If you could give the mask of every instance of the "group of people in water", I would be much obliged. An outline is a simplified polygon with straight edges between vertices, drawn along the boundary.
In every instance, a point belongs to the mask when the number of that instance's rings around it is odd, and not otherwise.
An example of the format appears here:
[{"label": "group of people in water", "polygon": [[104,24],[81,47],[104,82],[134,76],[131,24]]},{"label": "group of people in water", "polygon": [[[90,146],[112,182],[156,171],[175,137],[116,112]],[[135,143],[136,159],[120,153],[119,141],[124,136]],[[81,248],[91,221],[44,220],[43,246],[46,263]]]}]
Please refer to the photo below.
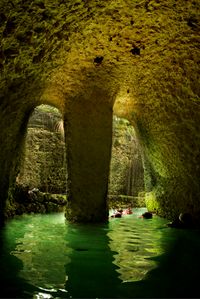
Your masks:
[{"label": "group of people in water", "polygon": [[[195,228],[195,225],[192,218],[191,214],[187,213],[180,213],[179,217],[178,217],[174,220],[172,222],[168,223],[167,224],[168,227],[179,228]],[[129,206],[128,208],[124,210],[122,209],[117,209],[111,216],[111,218],[120,218],[124,215],[128,215],[133,214],[133,211],[131,207]],[[153,213],[148,211],[139,216],[139,218],[150,219],[153,217]]]},{"label": "group of people in water", "polygon": [[122,209],[118,209],[114,212],[115,213],[111,215],[111,218],[121,218],[123,214],[124,215],[128,215],[133,214],[133,212],[131,208],[132,207],[128,207],[128,208],[124,210]]},{"label": "group of people in water", "polygon": [[[117,209],[111,216],[111,218],[120,218],[124,215],[129,215],[133,214],[132,208],[130,207],[128,207],[128,208],[124,210],[122,209]],[[153,215],[151,212],[147,212],[143,213],[140,217],[142,218],[151,219]]]}]

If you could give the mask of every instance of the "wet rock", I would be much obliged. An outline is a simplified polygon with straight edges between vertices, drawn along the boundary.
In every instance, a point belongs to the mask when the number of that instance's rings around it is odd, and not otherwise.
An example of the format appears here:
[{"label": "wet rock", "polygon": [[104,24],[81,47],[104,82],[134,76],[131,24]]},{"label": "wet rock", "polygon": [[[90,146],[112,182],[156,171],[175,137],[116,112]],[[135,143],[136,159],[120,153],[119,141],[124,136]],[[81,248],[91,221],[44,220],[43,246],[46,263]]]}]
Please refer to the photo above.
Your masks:
[{"label": "wet rock", "polygon": [[38,188],[34,188],[30,190],[28,186],[25,186],[17,184],[15,190],[13,194],[13,198],[7,203],[7,209],[6,214],[8,218],[16,215],[20,215],[24,213],[45,213],[58,212],[62,212],[64,208],[66,205],[66,195],[52,194],[40,192]]}]

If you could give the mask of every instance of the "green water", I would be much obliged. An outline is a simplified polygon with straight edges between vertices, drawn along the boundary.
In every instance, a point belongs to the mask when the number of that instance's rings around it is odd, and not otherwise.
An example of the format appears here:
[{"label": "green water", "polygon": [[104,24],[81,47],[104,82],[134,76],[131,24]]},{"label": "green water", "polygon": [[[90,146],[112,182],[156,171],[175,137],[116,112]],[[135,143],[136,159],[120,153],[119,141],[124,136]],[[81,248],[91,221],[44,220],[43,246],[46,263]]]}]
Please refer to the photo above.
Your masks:
[{"label": "green water", "polygon": [[108,224],[98,225],[80,225],[67,223],[62,213],[46,215],[26,215],[10,220],[0,234],[0,264],[1,268],[0,287],[0,298],[6,298],[126,298],[177,298],[200,297],[200,234],[198,230],[185,230],[169,228],[166,226],[167,220],[155,216],[150,220],[139,218],[144,209],[135,209],[133,214],[110,220]]}]

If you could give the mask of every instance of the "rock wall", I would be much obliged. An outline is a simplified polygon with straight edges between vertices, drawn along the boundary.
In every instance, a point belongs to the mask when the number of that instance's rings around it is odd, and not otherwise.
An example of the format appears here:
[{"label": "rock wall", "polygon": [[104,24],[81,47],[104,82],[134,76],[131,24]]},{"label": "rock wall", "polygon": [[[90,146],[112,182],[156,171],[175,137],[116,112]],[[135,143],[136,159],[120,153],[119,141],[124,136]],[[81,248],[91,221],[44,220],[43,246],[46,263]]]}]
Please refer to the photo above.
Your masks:
[{"label": "rock wall", "polygon": [[34,188],[39,188],[39,191],[59,194],[62,193],[66,193],[67,170],[66,163],[65,143],[63,138],[62,131],[59,127],[62,122],[62,118],[57,109],[49,106],[42,105],[42,106],[36,108],[30,118],[26,137],[24,157],[17,179],[18,183],[29,187],[30,190]]},{"label": "rock wall", "polygon": [[66,193],[66,187],[67,173],[66,168],[65,149],[65,145],[63,141],[60,137],[60,133],[52,132],[43,129],[39,129],[29,128],[26,141],[25,154],[25,159],[23,162],[22,167],[19,174],[17,178],[17,182],[21,184],[29,186],[30,189],[35,188],[39,188],[42,192],[46,192],[59,194],[62,193]]},{"label": "rock wall", "polygon": [[133,127],[127,120],[114,116],[113,121],[113,132],[112,153],[110,167],[109,190],[109,195],[125,195],[137,197],[139,192],[144,191],[144,174],[142,161],[141,150]]},{"label": "rock wall", "polygon": [[[82,1],[78,0],[62,1],[40,0],[29,2],[22,0],[2,0],[0,4],[0,37],[1,41],[0,58],[1,75],[0,82],[0,146],[0,184],[1,188],[0,197],[0,220],[3,220],[5,201],[19,171],[28,120],[34,108],[42,103],[48,103],[59,108],[64,119],[67,144],[71,145],[67,149],[67,158],[70,162],[69,166],[70,203],[76,202],[76,207],[71,205],[72,217],[78,221],[76,216],[81,200],[73,190],[84,190],[86,182],[88,191],[84,195],[85,210],[81,211],[81,219],[88,219],[87,206],[93,206],[91,213],[95,215],[96,209],[106,209],[106,201],[107,183],[111,145],[111,122],[113,108],[116,115],[126,118],[133,124],[141,147],[145,169],[145,185],[151,199],[156,203],[156,209],[160,215],[173,219],[181,212],[190,212],[196,219],[200,218],[200,188],[199,184],[200,168],[200,160],[199,149],[200,145],[199,124],[200,117],[199,94],[199,24],[200,4],[198,0],[189,1],[179,0],[158,1],[152,0]],[[80,126],[79,118],[86,126],[86,130],[82,129],[81,134],[85,138],[92,137],[93,141],[90,145],[91,155],[98,152],[99,156],[85,173],[84,168],[77,174],[79,154],[79,149],[73,157],[70,153],[76,142],[76,128]],[[95,197],[99,198],[95,204],[95,198],[89,195],[94,191],[94,185],[89,183],[95,170],[99,171],[99,164],[104,165],[101,170],[100,179],[95,181],[97,185]],[[102,156],[98,150],[99,142],[95,143],[95,137],[99,135],[107,154]],[[84,155],[84,163],[87,164],[87,155]],[[110,126],[106,134],[105,131],[106,124]],[[105,221],[106,212],[101,216]],[[103,116],[102,111],[106,111],[107,116]],[[89,119],[91,110],[93,119]],[[93,130],[88,129],[95,124]],[[74,126],[68,131],[69,125]]]},{"label": "rock wall", "polygon": [[62,212],[65,210],[66,202],[66,195],[55,194],[43,193],[39,191],[39,190],[35,188],[30,190],[28,186],[17,184],[15,187],[15,189],[10,197],[6,202],[5,218],[8,219],[17,215],[32,213],[43,213]]}]

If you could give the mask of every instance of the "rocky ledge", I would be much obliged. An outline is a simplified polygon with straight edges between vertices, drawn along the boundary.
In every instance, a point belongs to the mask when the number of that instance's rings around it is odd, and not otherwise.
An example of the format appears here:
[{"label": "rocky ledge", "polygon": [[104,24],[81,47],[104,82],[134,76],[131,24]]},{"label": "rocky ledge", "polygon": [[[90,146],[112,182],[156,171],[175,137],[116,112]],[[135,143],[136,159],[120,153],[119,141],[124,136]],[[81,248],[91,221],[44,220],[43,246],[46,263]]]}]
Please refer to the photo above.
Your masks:
[{"label": "rocky ledge", "polygon": [[65,194],[55,194],[45,193],[38,190],[40,189],[34,188],[30,190],[28,186],[18,185],[17,184],[15,188],[14,195],[9,200],[7,203],[6,210],[6,214],[7,218],[13,217],[15,215],[20,215],[26,213],[43,213],[60,212],[64,211],[64,207],[65,207],[67,202]]}]

